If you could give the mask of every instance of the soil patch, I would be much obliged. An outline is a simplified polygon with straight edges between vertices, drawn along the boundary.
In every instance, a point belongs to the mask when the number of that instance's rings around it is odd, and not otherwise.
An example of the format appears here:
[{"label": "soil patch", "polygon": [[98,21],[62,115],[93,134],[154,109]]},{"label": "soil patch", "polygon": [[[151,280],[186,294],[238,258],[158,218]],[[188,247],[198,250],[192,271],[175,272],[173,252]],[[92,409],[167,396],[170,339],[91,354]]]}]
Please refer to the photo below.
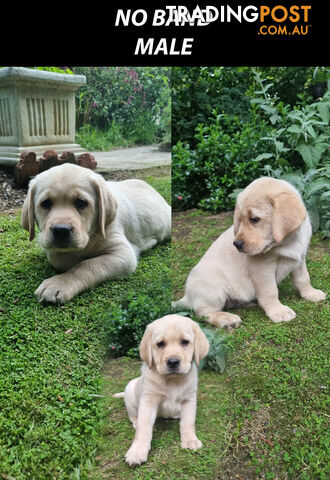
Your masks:
[{"label": "soil patch", "polygon": [[27,187],[22,188],[15,186],[13,176],[10,170],[6,170],[2,168],[0,170],[0,213],[14,213],[22,207],[25,198],[27,193]]}]

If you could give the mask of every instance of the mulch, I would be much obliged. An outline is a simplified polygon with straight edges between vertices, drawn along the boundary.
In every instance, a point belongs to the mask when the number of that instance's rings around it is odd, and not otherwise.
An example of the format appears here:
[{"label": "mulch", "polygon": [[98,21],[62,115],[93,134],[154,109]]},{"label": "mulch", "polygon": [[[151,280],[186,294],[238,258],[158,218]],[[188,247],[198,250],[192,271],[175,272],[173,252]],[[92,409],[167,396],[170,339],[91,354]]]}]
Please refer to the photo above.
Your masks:
[{"label": "mulch", "polygon": [[27,193],[27,186],[19,187],[14,184],[14,180],[13,176],[10,171],[2,168],[0,168],[0,213],[15,213],[22,208],[23,203]]}]

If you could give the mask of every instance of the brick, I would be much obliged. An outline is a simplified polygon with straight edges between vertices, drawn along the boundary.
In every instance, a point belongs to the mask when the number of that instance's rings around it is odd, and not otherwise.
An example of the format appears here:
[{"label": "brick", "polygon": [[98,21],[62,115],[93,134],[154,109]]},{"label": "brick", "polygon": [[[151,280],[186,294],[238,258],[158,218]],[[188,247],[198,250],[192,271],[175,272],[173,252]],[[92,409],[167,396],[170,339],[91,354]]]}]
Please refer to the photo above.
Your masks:
[{"label": "brick", "polygon": [[38,163],[35,152],[29,151],[25,151],[21,153],[19,161],[15,166],[14,175],[14,180],[16,185],[21,186],[27,183],[28,179],[35,176],[39,173],[40,169],[39,163]]},{"label": "brick", "polygon": [[84,153],[80,155],[77,160],[77,164],[83,167],[93,169],[91,170],[95,170],[97,166],[97,163],[94,156],[89,153]]}]

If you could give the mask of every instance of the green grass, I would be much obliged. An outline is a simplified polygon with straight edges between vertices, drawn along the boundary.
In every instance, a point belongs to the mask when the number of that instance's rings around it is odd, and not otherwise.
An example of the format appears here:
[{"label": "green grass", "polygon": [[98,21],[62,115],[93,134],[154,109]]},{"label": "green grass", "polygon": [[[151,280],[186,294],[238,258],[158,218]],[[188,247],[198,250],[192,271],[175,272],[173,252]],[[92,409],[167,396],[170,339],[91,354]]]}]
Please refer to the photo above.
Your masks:
[{"label": "green grass", "polygon": [[[4,215],[0,217],[1,262],[0,267],[0,294],[2,301],[0,308],[0,478],[23,480],[63,479],[168,480],[254,480],[323,480],[328,477],[327,459],[329,455],[327,439],[328,405],[327,401],[328,303],[314,304],[300,299],[288,279],[280,285],[280,300],[296,311],[297,318],[285,324],[273,324],[258,307],[242,309],[237,313],[244,319],[240,328],[225,334],[227,349],[227,367],[223,375],[206,369],[200,372],[196,426],[197,434],[203,443],[202,451],[192,452],[180,448],[178,420],[156,421],[148,463],[133,470],[126,465],[124,458],[134,436],[134,431],[128,419],[123,399],[113,399],[112,394],[123,390],[127,382],[139,374],[141,362],[127,357],[116,359],[105,357],[108,345],[107,314],[132,295],[146,295],[157,305],[167,305],[172,292],[168,281],[172,275],[173,298],[177,299],[182,292],[187,274],[212,242],[232,221],[232,214],[212,215],[197,210],[173,215],[172,266],[171,270],[169,244],[158,246],[142,256],[137,271],[127,278],[114,282],[108,282],[78,296],[64,306],[40,305],[33,293],[41,281],[54,273],[36,242],[29,243],[26,232],[19,227],[19,215]],[[329,283],[329,253],[319,235],[314,234],[307,260],[313,286],[326,290]],[[169,200],[170,196],[169,178],[150,174],[148,181]]]},{"label": "green grass", "polygon": [[[328,301],[316,304],[302,300],[288,279],[279,286],[281,302],[293,308],[298,315],[293,321],[283,324],[273,324],[259,307],[248,308],[237,311],[243,321],[240,328],[229,333],[226,338],[229,346],[226,372],[219,377],[220,387],[225,387],[222,401],[229,406],[219,424],[222,430],[224,423],[228,425],[227,438],[222,440],[225,455],[219,450],[221,458],[217,474],[208,478],[225,479],[277,479],[322,480],[328,478],[329,436],[327,432],[329,417],[327,387],[327,374],[329,314]],[[214,216],[198,211],[173,214],[172,261],[176,271],[173,279],[174,299],[179,298],[184,288],[184,282],[189,271],[216,237],[232,223],[232,216],[227,214]],[[313,286],[326,291],[329,284],[329,255],[326,244],[319,235],[314,235],[307,259],[307,263]]]},{"label": "green grass", "polygon": [[76,142],[84,148],[89,151],[107,151],[115,148],[124,147],[128,147],[133,143],[125,139],[119,127],[114,123],[108,130],[104,131],[98,129],[89,125],[85,125],[77,132],[76,137]]},{"label": "green grass", "polygon": [[[77,479],[87,479],[97,453],[101,426],[104,422],[105,409],[100,396],[104,387],[103,374],[105,356],[108,348],[107,313],[123,302],[128,295],[148,295],[155,303],[168,302],[171,294],[169,279],[170,244],[159,245],[142,255],[137,270],[131,275],[118,281],[105,283],[96,288],[81,294],[63,306],[39,304],[34,292],[42,280],[56,273],[48,263],[45,255],[35,241],[29,242],[27,233],[20,226],[20,215],[0,215],[1,259],[0,264],[0,477],[10,480]],[[168,194],[167,198],[169,202],[170,178],[149,178],[149,182]]]},{"label": "green grass", "polygon": [[143,118],[141,119],[135,119],[130,128],[125,127],[124,129],[114,121],[108,129],[104,130],[92,126],[88,124],[81,127],[76,134],[76,142],[89,151],[107,151],[117,148],[134,146],[135,145],[146,145],[159,142],[155,134],[156,128],[149,118]]}]

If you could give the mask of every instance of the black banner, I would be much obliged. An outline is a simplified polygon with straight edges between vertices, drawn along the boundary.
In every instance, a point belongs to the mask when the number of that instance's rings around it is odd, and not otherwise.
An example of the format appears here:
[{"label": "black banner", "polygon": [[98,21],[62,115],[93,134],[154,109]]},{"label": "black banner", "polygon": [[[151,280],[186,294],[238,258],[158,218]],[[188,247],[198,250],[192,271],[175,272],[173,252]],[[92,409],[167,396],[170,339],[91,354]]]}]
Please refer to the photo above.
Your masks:
[{"label": "black banner", "polygon": [[218,65],[327,65],[329,61],[326,20],[327,16],[325,2],[267,0],[260,2],[249,0],[222,2],[217,0],[180,2],[155,1],[151,4],[144,1],[113,1],[108,5],[90,5],[90,11],[77,12],[77,17],[61,18],[58,12],[53,13],[50,31],[27,32],[17,28],[17,34],[23,41],[12,42],[12,54],[3,49],[3,63],[6,59],[17,64],[24,65],[33,58],[33,63],[58,65],[63,63],[79,65],[146,65],[183,66]]}]

